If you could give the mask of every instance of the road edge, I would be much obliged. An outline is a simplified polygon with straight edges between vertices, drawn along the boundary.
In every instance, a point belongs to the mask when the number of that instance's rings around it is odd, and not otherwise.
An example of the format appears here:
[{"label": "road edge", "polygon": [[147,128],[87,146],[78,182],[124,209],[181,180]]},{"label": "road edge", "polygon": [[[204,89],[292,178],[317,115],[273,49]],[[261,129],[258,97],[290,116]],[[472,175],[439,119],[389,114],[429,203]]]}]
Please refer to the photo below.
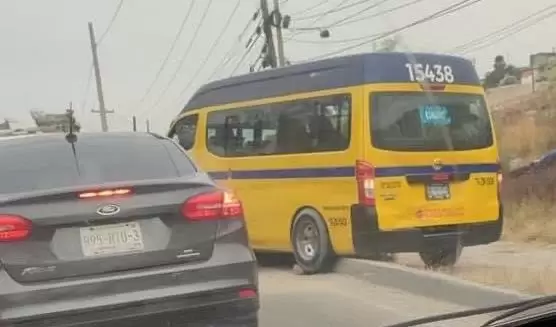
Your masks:
[{"label": "road edge", "polygon": [[532,295],[515,291],[481,284],[464,280],[437,272],[420,270],[391,263],[381,262],[359,259],[340,259],[335,266],[335,272],[351,276],[377,285],[389,287],[426,297],[470,307],[483,307],[518,301],[534,297]]}]

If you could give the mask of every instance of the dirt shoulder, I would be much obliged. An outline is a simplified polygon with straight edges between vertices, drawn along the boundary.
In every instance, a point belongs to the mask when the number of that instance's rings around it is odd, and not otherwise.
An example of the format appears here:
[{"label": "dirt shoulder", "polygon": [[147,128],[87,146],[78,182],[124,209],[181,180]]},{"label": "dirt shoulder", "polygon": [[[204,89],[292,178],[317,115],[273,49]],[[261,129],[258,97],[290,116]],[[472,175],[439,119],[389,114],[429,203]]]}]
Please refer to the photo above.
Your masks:
[{"label": "dirt shoulder", "polygon": [[[556,294],[556,245],[524,244],[501,241],[490,245],[465,248],[459,263],[453,269],[441,271],[443,272],[464,279],[489,285],[496,286],[532,294]],[[397,263],[419,269],[425,269],[417,255],[411,254],[398,255]]]}]

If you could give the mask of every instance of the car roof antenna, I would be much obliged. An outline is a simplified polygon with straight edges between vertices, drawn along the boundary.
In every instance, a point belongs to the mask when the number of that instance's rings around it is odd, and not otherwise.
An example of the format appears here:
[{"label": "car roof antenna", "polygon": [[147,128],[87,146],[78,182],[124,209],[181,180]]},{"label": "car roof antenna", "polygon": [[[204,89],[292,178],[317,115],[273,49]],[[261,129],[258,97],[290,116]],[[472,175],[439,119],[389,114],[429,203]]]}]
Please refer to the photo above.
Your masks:
[{"label": "car roof antenna", "polygon": [[72,152],[73,155],[76,168],[78,174],[81,175],[77,153],[76,149],[75,144],[77,140],[77,136],[74,132],[74,125],[75,123],[74,112],[72,108],[72,102],[70,102],[69,107],[67,111],[68,120],[69,124],[68,128],[68,132],[65,136],[66,140],[71,144]]},{"label": "car roof antenna", "polygon": [[75,120],[73,108],[72,110],[72,102],[70,102],[69,107],[69,109],[67,109],[68,125],[68,132],[65,137],[68,142],[74,144],[77,140],[77,136],[74,131]]}]

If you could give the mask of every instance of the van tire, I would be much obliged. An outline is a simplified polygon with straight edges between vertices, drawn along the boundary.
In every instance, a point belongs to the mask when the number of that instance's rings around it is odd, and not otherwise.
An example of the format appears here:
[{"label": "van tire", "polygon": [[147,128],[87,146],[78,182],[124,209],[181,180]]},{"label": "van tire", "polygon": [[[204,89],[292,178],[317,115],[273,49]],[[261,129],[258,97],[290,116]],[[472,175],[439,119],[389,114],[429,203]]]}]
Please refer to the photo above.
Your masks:
[{"label": "van tire", "polygon": [[334,265],[336,257],[331,244],[327,227],[323,219],[315,210],[309,209],[303,209],[297,214],[292,225],[291,236],[291,240],[294,257],[299,268],[305,274],[309,274],[322,273],[331,271]]},{"label": "van tire", "polygon": [[419,253],[421,259],[425,265],[426,269],[436,269],[444,267],[453,267],[458,261],[462,253],[463,247],[460,241],[438,243],[434,242],[426,245],[424,250]]}]

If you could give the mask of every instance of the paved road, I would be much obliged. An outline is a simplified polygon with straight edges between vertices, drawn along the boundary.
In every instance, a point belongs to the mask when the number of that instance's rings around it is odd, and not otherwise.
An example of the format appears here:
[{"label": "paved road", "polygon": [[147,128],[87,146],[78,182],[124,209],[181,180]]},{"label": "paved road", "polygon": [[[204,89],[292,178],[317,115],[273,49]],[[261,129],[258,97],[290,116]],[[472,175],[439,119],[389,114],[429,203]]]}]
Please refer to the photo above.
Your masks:
[{"label": "paved road", "polygon": [[[302,327],[317,326],[368,327],[381,326],[436,314],[462,310],[467,308],[453,304],[437,301],[396,290],[374,285],[345,275],[333,274],[306,276],[295,275],[289,270],[285,268],[261,268],[260,273],[260,281],[262,302],[261,319],[261,327]],[[478,317],[472,320],[444,322],[435,326],[477,326],[484,318]]]}]

